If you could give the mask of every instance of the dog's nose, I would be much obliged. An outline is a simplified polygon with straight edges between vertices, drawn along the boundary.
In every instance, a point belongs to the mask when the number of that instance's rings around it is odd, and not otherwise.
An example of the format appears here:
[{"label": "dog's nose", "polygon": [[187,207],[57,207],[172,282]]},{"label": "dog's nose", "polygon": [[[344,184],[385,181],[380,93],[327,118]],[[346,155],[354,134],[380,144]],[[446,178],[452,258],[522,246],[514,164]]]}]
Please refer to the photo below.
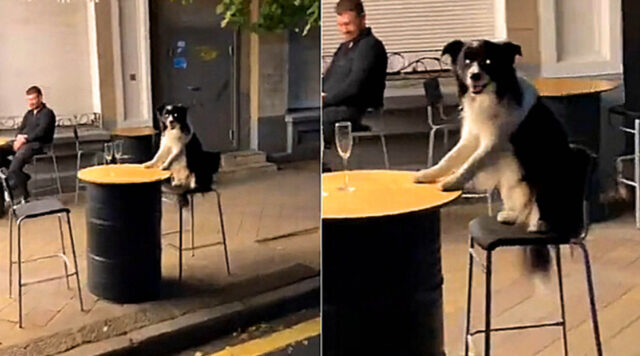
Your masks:
[{"label": "dog's nose", "polygon": [[482,79],[482,77],[481,73],[477,72],[471,74],[470,79],[474,81],[478,81]]}]

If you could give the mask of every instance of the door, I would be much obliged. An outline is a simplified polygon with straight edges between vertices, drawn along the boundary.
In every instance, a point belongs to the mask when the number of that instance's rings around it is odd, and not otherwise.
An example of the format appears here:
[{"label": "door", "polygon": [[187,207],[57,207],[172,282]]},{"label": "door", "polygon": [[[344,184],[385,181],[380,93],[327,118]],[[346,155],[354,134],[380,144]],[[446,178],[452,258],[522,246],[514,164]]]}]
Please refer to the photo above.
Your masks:
[{"label": "door", "polygon": [[184,4],[180,1],[160,1],[150,0],[152,87],[154,108],[163,103],[180,103],[188,107],[189,118],[205,149],[215,151],[228,151],[236,148],[235,131],[236,123],[232,108],[235,88],[233,80],[234,46],[234,31],[220,27],[221,17],[216,14],[216,7],[219,1],[196,1]]}]

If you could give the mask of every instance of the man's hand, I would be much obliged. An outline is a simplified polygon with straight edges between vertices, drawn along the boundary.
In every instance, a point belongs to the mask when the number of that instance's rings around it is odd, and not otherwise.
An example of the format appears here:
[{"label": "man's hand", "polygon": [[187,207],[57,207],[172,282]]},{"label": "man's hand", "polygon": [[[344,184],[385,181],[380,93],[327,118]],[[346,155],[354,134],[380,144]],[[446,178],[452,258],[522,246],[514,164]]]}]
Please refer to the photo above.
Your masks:
[{"label": "man's hand", "polygon": [[27,136],[23,134],[20,134],[16,136],[16,137],[13,144],[13,150],[17,152],[27,141]]}]

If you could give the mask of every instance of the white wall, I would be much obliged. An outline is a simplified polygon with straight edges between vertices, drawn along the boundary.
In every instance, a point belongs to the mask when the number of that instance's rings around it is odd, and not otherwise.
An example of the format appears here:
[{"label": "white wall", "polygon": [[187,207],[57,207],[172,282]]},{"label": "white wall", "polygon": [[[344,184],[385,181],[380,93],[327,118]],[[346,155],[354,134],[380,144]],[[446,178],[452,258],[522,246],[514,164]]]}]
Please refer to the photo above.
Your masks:
[{"label": "white wall", "polygon": [[78,1],[62,4],[55,1],[39,1],[1,0],[0,5],[0,110],[0,116],[21,115],[26,111],[25,90],[31,85],[38,85],[43,89],[46,103],[58,114],[67,114],[93,111],[93,106],[86,1]]}]

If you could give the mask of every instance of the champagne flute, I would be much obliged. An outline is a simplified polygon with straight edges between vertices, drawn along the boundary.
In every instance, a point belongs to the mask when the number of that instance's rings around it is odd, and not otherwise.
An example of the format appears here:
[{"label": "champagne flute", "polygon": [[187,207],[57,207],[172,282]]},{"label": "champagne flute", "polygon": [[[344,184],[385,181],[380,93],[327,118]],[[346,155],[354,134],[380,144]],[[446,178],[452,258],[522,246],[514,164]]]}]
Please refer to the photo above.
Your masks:
[{"label": "champagne flute", "polygon": [[109,142],[104,144],[104,156],[107,164],[111,163],[113,156],[113,143]]},{"label": "champagne flute", "polygon": [[348,175],[347,171],[348,165],[348,159],[351,153],[352,147],[353,145],[352,128],[351,122],[339,122],[335,124],[335,134],[336,146],[339,154],[342,158],[344,167],[344,175],[345,179],[344,186],[338,189],[344,191],[352,191],[356,188],[349,186],[348,181]]},{"label": "champagne flute", "polygon": [[123,141],[121,140],[119,140],[114,142],[114,153],[116,160],[116,161],[119,165],[123,152]]}]

